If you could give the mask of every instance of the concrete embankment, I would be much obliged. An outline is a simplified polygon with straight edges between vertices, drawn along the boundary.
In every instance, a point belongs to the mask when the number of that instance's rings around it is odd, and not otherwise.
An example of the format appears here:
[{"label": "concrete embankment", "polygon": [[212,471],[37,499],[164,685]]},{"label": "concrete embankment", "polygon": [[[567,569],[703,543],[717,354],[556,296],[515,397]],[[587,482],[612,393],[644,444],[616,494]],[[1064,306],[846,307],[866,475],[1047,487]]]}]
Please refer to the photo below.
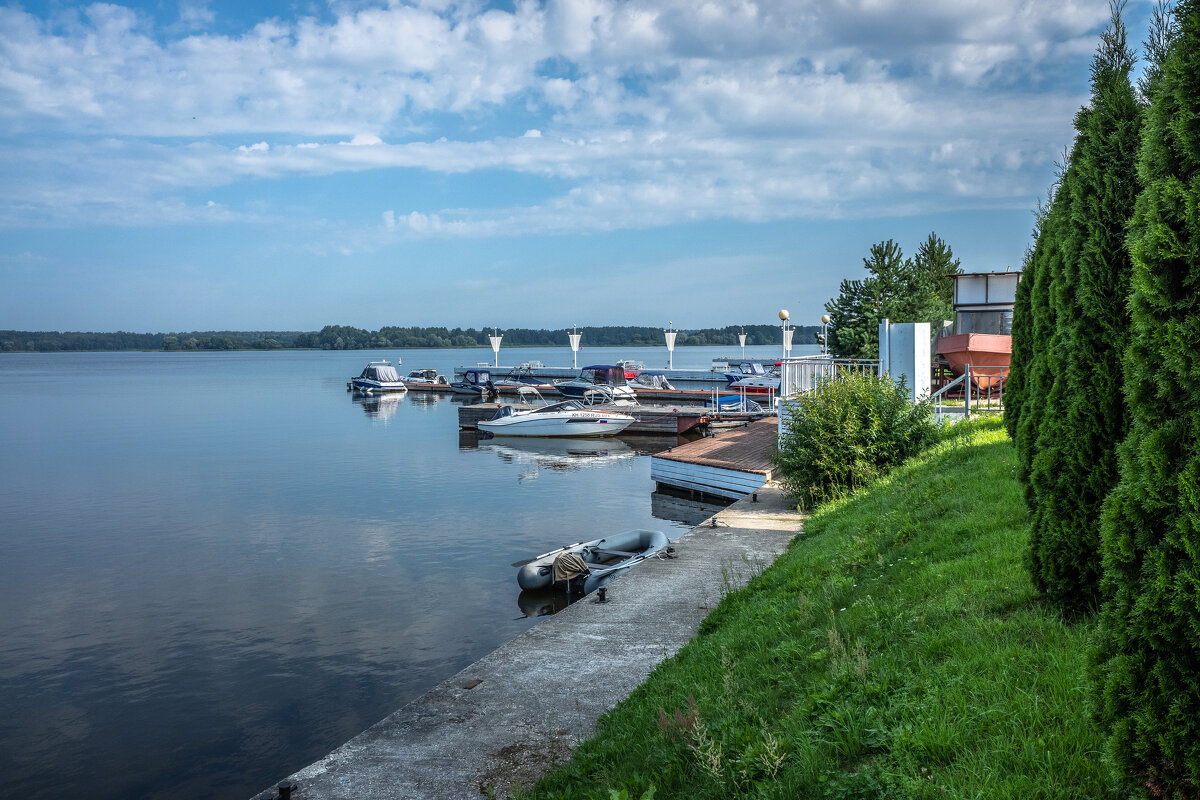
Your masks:
[{"label": "concrete embankment", "polygon": [[[592,595],[547,619],[396,712],[320,760],[288,777],[294,799],[458,800],[488,796],[505,797],[515,785],[529,785],[554,764],[567,759],[577,743],[591,734],[600,716],[630,694],[660,662],[678,651],[696,632],[701,621],[731,588],[740,586],[775,560],[801,528],[802,520],[777,487],[770,484],[757,492],[757,503],[747,496],[722,512],[674,542],[674,558],[650,560],[610,584],[604,604]],[[259,796],[279,797],[275,789]]]}]

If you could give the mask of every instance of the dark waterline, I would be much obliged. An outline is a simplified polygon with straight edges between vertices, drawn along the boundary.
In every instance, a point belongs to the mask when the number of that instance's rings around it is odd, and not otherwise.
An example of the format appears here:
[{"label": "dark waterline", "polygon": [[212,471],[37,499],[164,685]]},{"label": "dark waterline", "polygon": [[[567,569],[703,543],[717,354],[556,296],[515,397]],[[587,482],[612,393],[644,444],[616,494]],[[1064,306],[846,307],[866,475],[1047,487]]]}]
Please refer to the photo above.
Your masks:
[{"label": "dark waterline", "polygon": [[[454,366],[492,360],[491,350],[365,352],[15,354],[0,356],[0,692],[0,772],[4,796],[120,798],[199,797],[244,798],[313,760],[536,622],[522,617],[511,563],[569,541],[636,527],[664,529],[673,538],[685,530],[688,511],[670,498],[653,497],[646,452],[665,445],[633,437],[573,450],[545,442],[483,442],[457,430],[456,405],[450,398],[415,394],[356,403],[343,388],[369,359],[404,357],[404,370],[428,366],[448,374]],[[736,348],[679,348],[674,366],[706,367],[716,355],[736,355]],[[504,350],[502,364],[524,359],[569,365],[569,349]],[[665,361],[665,349],[587,350],[587,363],[626,357]],[[748,348],[747,355],[776,355],[779,348]]]}]

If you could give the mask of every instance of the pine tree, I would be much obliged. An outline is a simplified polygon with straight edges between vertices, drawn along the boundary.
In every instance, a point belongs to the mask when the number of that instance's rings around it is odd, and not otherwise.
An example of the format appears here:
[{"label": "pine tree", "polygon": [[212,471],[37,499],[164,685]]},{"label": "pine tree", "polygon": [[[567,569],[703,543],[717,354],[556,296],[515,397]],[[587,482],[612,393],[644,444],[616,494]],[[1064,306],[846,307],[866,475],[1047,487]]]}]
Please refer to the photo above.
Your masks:
[{"label": "pine tree", "polygon": [[1200,797],[1200,211],[1200,0],[1181,0],[1171,19],[1172,36],[1147,86],[1149,101],[1139,153],[1139,175],[1144,187],[1137,201],[1128,243],[1133,262],[1130,345],[1123,364],[1131,431],[1120,448],[1120,480],[1105,504],[1102,531],[1104,601],[1094,672],[1100,694],[1100,718],[1110,729],[1109,754],[1121,772],[1127,793],[1160,797]]},{"label": "pine tree", "polygon": [[1050,293],[1055,309],[1055,331],[1047,346],[1047,372],[1052,380],[1044,402],[1032,460],[1030,482],[1034,500],[1030,562],[1034,585],[1068,615],[1096,608],[1100,582],[1100,505],[1117,481],[1116,447],[1127,431],[1119,363],[1127,343],[1129,323],[1127,305],[1131,264],[1124,242],[1139,187],[1135,158],[1142,112],[1129,78],[1134,63],[1118,8],[1114,10],[1112,25],[1104,33],[1092,67],[1092,103],[1077,119],[1078,135],[1073,162],[1062,190],[1070,196],[1070,217],[1060,235],[1061,272]]},{"label": "pine tree", "polygon": [[869,277],[859,280],[842,280],[837,298],[825,304],[831,318],[829,335],[831,352],[840,357],[873,358],[878,357],[878,325],[884,317],[894,322],[936,322],[947,318],[951,308],[952,274],[959,272],[959,263],[949,246],[933,232],[919,248],[915,259],[906,259],[900,246],[890,239],[871,246],[869,257],[862,260]]}]

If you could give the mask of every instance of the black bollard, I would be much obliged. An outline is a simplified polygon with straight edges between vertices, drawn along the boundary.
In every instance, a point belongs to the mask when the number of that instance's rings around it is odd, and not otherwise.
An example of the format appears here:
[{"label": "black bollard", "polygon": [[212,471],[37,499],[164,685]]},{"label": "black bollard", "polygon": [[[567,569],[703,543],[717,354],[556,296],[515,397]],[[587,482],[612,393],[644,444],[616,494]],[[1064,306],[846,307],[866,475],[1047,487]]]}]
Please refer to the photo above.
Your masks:
[{"label": "black bollard", "polygon": [[606,587],[600,587],[598,590],[598,596],[597,603],[606,603]]},{"label": "black bollard", "polygon": [[758,503],[758,497],[757,492],[753,493],[752,494],[752,502]]},{"label": "black bollard", "polygon": [[294,788],[294,784],[286,780],[281,782],[277,785],[280,800],[290,800]]}]

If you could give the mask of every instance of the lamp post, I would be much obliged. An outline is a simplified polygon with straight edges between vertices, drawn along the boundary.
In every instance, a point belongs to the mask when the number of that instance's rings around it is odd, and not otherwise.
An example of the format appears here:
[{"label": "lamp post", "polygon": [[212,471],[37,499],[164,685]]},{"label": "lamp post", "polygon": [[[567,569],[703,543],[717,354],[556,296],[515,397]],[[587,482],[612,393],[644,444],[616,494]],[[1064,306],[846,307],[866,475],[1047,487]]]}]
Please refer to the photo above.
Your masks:
[{"label": "lamp post", "polygon": [[744,362],[745,359],[745,348],[747,335],[742,327],[738,336],[741,349],[741,357]]},{"label": "lamp post", "polygon": [[573,368],[577,368],[577,354],[582,333],[577,332],[576,327],[578,326],[573,325],[572,332],[568,334],[568,336],[573,354]]},{"label": "lamp post", "polygon": [[673,369],[673,349],[674,349],[677,331],[673,329],[673,324],[670,320],[668,324],[668,329],[664,330],[664,334],[667,348],[669,354],[668,369]]},{"label": "lamp post", "polygon": [[781,325],[783,344],[784,358],[790,358],[790,353],[792,341],[792,337],[794,332],[790,325],[789,318],[789,313],[786,309],[782,309],[778,312],[778,316],[782,323]]},{"label": "lamp post", "polygon": [[830,315],[824,314],[821,318],[822,325],[821,342],[823,355],[828,355],[829,351],[828,340],[828,326],[831,320]]},{"label": "lamp post", "polygon": [[489,336],[490,343],[495,355],[495,366],[497,369],[499,365],[498,360],[498,355],[500,348],[500,346],[503,335],[498,334],[498,329],[494,327],[493,331],[493,335]]}]

